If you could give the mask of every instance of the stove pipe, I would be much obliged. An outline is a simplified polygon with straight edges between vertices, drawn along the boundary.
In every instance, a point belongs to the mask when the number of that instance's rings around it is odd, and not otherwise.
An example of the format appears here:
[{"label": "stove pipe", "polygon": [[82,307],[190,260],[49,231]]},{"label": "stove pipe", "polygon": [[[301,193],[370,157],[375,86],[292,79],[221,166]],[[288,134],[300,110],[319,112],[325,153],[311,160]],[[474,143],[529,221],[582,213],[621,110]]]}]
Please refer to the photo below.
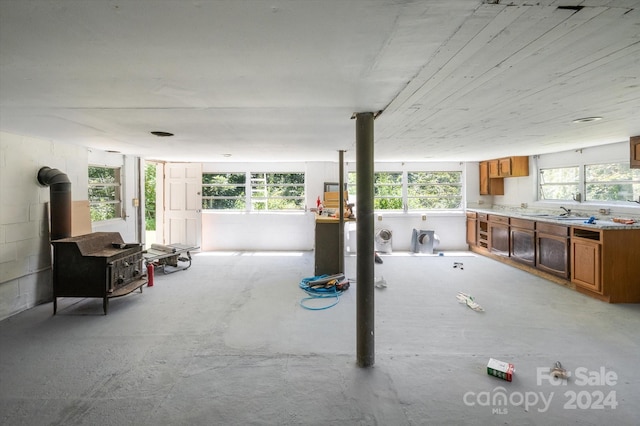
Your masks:
[{"label": "stove pipe", "polygon": [[71,237],[72,200],[71,183],[67,175],[59,170],[47,167],[43,167],[38,171],[37,180],[41,185],[50,187],[50,214],[51,218],[50,239],[54,240]]}]

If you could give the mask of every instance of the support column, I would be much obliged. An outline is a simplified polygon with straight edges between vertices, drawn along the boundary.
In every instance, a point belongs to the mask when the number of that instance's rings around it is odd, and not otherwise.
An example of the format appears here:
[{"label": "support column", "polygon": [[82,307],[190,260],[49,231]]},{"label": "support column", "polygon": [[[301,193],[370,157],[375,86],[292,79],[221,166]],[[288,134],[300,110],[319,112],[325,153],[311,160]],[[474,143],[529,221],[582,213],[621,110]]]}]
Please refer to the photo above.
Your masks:
[{"label": "support column", "polygon": [[373,147],[374,139],[374,114],[370,112],[356,114],[356,135],[357,209],[357,307],[357,362],[360,367],[368,367],[373,366],[375,357],[374,315],[375,311],[374,296],[374,219],[373,211],[374,189],[374,151]]}]

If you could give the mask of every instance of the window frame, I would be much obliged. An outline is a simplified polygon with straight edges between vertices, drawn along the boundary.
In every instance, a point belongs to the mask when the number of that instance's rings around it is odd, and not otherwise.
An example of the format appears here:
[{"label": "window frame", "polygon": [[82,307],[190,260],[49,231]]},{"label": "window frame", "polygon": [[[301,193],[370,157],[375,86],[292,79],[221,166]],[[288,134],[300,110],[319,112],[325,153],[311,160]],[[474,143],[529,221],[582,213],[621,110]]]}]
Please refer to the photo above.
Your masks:
[{"label": "window frame", "polygon": [[[119,220],[124,217],[123,208],[122,166],[109,166],[105,165],[89,164],[88,167],[88,197],[90,208],[90,217],[92,223],[103,222],[113,220]],[[90,175],[91,169],[96,169],[113,170],[114,174],[115,182],[92,182]],[[99,200],[92,200],[92,190],[97,188],[115,188],[113,199]],[[114,205],[114,213],[113,217],[109,217],[102,219],[94,219],[98,214],[95,208],[102,206],[107,206],[110,205]]]},{"label": "window frame", "polygon": [[[381,209],[376,207],[379,203],[376,201],[381,199],[398,198],[394,196],[376,196],[377,191],[375,182],[374,184],[374,211],[379,212],[395,213],[400,212],[406,213],[443,212],[458,212],[464,210],[465,190],[466,185],[465,180],[464,170],[457,170],[453,167],[421,169],[420,167],[411,166],[411,169],[400,171],[396,169],[389,168],[389,170],[375,170],[374,177],[379,173],[401,173],[402,208],[398,209]],[[410,187],[417,186],[423,186],[425,184],[409,183],[409,175],[413,173],[458,173],[460,178],[459,182],[456,186],[460,189],[457,196],[459,200],[458,207],[454,208],[410,208],[410,200],[433,198],[426,196],[410,196]],[[357,200],[356,174],[356,170],[349,170],[347,176],[348,187],[350,202]],[[393,184],[384,183],[379,186],[392,186]],[[435,185],[451,185],[450,183],[442,184],[432,184]]]},{"label": "window frame", "polygon": [[[214,212],[247,212],[252,213],[275,212],[281,213],[294,212],[301,212],[305,211],[306,205],[306,171],[286,170],[284,171],[209,171],[203,172],[202,195],[203,193],[202,207],[203,211]],[[245,175],[245,180],[243,185],[244,191],[244,195],[235,197],[223,196],[205,196],[206,188],[211,187],[241,187],[237,184],[204,184],[204,175]],[[221,200],[223,199],[242,199],[244,203],[244,208],[210,208],[204,204],[209,200]],[[299,175],[302,179],[301,183],[268,182],[269,175],[288,175]],[[285,187],[300,188],[302,194],[293,196],[290,195],[284,196],[275,195],[269,190],[276,187],[280,188]],[[274,208],[274,203],[280,200],[297,200],[298,208]],[[261,194],[257,193],[257,186],[263,186]],[[255,206],[260,203],[264,203],[264,208],[259,208]],[[258,185],[258,180],[263,180],[263,184]],[[255,175],[263,175],[261,178]]]}]

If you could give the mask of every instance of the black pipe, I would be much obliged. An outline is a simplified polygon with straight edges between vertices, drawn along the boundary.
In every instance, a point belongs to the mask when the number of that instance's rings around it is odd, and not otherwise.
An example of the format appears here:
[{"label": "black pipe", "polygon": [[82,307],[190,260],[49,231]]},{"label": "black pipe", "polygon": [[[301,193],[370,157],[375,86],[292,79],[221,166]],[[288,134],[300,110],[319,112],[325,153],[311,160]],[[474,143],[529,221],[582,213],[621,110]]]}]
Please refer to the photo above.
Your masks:
[{"label": "black pipe", "polygon": [[50,240],[55,240],[70,237],[72,236],[71,230],[72,216],[72,200],[71,183],[67,175],[59,170],[44,166],[38,171],[37,180],[41,185],[50,187]]}]

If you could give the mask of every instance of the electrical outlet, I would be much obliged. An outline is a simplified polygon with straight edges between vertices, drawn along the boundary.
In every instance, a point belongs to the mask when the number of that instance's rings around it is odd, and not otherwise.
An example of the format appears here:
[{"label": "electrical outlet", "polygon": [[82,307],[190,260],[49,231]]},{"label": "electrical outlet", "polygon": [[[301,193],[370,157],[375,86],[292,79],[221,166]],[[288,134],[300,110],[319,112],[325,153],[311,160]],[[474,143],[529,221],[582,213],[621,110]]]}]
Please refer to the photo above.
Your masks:
[{"label": "electrical outlet", "polygon": [[601,214],[608,215],[610,214],[610,209],[604,208],[603,209],[599,209],[599,213]]},{"label": "electrical outlet", "polygon": [[378,215],[378,217],[377,215],[378,221],[382,221],[383,217],[382,219],[382,215]]},{"label": "electrical outlet", "polygon": [[520,207],[524,209],[528,208],[528,204],[526,203],[521,203]]},{"label": "electrical outlet", "polygon": [[426,215],[424,213],[421,217],[422,221],[426,221],[427,219]]}]

